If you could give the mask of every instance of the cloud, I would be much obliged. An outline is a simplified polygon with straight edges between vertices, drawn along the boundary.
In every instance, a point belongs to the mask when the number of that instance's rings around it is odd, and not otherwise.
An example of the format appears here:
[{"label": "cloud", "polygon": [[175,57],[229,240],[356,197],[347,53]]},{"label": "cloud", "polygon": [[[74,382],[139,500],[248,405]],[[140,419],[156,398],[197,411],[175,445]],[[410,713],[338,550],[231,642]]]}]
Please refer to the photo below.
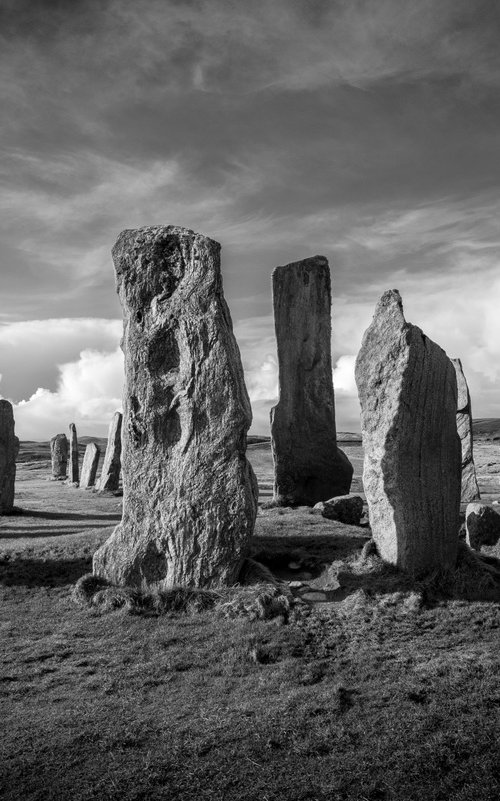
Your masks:
[{"label": "cloud", "polygon": [[78,360],[81,351],[90,350],[106,353],[114,351],[120,341],[122,330],[122,321],[93,318],[61,318],[63,319],[29,320],[0,324],[0,363],[2,367],[2,382],[1,387],[4,395],[14,401],[27,400],[40,386],[52,391],[56,390],[60,375],[58,365]]},{"label": "cloud", "polygon": [[23,400],[13,406],[16,425],[16,433],[23,440],[46,440],[58,433],[66,433],[70,423],[75,422],[79,435],[105,436],[113,413],[121,407],[121,399],[123,379],[123,354],[117,349],[111,353],[88,350],[81,351],[78,361],[60,365],[60,378],[55,392],[40,387],[28,400]]}]

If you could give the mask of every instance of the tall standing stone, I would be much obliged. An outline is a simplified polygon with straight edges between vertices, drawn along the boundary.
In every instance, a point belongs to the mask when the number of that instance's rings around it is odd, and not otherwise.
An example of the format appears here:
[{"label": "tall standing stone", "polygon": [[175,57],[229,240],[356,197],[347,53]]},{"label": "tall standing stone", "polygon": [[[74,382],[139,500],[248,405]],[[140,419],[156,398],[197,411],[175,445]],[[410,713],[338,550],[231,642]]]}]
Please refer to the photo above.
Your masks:
[{"label": "tall standing stone", "polygon": [[65,480],[67,476],[68,450],[69,450],[68,440],[65,434],[61,433],[53,437],[50,442],[52,469],[52,480]]},{"label": "tall standing stone", "polygon": [[10,512],[14,505],[16,466],[16,460],[19,449],[19,441],[14,432],[15,427],[12,404],[8,400],[0,399],[0,513],[3,514]]},{"label": "tall standing stone", "polygon": [[440,567],[453,567],[456,559],[459,523],[461,472],[461,448],[456,425],[457,385],[454,367],[445,352],[417,327],[406,322],[399,293],[394,289],[384,293],[377,306],[373,320],[364,335],[355,370],[361,406],[361,421],[365,455],[363,479],[373,536],[382,559],[414,573]]},{"label": "tall standing stone", "polygon": [[94,486],[97,472],[100,455],[100,447],[94,442],[90,442],[86,447],[83,460],[80,483],[80,488],[86,489]]},{"label": "tall standing stone", "polygon": [[68,482],[78,484],[79,480],[79,458],[77,434],[75,424],[71,423],[69,426],[70,433],[69,448],[69,467]]},{"label": "tall standing stone", "polygon": [[121,468],[121,449],[122,413],[116,411],[109,427],[107,445],[100,479],[98,489],[103,492],[116,492],[119,487],[119,480]]},{"label": "tall standing stone", "polygon": [[244,382],[239,351],[232,330],[230,314],[223,296],[218,243],[190,230],[174,226],[122,231],[113,249],[117,286],[124,313],[123,349],[125,356],[124,424],[122,440],[123,484],[123,517],[110,538],[94,555],[94,573],[118,584],[214,587],[235,582],[254,527],[257,505],[257,481],[245,455],[247,431],[251,421],[251,410]]},{"label": "tall standing stone", "polygon": [[349,494],[353,468],[347,457],[337,446],[331,352],[331,282],[328,261],[324,256],[317,256],[276,268],[273,273],[273,297],[279,368],[279,402],[271,411],[271,440],[275,470],[274,501],[281,505],[312,505],[335,496]]},{"label": "tall standing stone", "polygon": [[456,372],[458,395],[456,420],[457,428],[461,443],[462,459],[462,478],[461,499],[462,503],[468,503],[478,500],[480,496],[473,456],[473,442],[471,402],[469,390],[460,359],[451,359]]}]

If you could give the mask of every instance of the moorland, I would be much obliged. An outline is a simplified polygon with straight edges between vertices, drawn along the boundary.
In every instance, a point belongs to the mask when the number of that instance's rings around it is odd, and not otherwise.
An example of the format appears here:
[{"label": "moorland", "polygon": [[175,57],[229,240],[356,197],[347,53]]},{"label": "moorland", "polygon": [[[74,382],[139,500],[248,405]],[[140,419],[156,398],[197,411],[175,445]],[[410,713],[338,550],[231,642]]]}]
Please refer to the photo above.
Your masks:
[{"label": "moorland", "polygon": [[[500,603],[489,600],[440,595],[410,584],[394,570],[358,569],[360,554],[371,533],[365,518],[358,527],[327,520],[308,509],[260,509],[252,551],[289,589],[293,602],[289,615],[266,620],[224,616],[211,609],[145,615],[128,608],[106,611],[78,606],[73,599],[74,582],[91,570],[91,556],[121,518],[121,499],[48,481],[50,466],[48,443],[24,442],[17,466],[16,513],[0,518],[1,728],[0,797],[9,801],[57,799],[131,801],[207,799],[254,801],[418,800],[488,801],[500,797],[500,683]],[[500,498],[500,420],[475,422],[475,457],[482,498],[491,504]],[[269,441],[256,437],[247,450],[258,476],[261,504],[271,497],[273,474]],[[362,494],[362,445],[352,434],[340,443],[355,466],[353,491]],[[498,545],[487,550],[499,557]]]}]

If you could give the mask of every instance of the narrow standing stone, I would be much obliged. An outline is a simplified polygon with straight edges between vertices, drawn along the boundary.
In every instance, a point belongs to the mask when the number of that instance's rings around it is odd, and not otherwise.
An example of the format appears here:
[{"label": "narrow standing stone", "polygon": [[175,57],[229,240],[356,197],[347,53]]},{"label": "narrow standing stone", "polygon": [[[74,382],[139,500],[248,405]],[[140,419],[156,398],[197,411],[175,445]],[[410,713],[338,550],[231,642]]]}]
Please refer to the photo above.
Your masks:
[{"label": "narrow standing stone", "polygon": [[275,470],[274,501],[280,505],[312,505],[335,496],[349,494],[353,471],[353,467],[345,454],[337,447],[331,353],[331,283],[328,262],[324,256],[316,256],[301,261],[276,268],[273,273],[273,297],[279,368],[279,402],[271,411],[271,439]]},{"label": "narrow standing stone", "polygon": [[100,455],[100,448],[96,443],[92,442],[86,446],[86,448],[83,461],[81,474],[80,487],[85,489],[94,486]]},{"label": "narrow standing stone", "polygon": [[385,560],[413,573],[440,567],[453,567],[456,559],[459,524],[461,469],[461,448],[456,426],[457,385],[454,367],[446,353],[417,327],[405,322],[400,294],[394,290],[385,292],[377,305],[372,323],[365,333],[356,364],[356,380],[360,397],[362,430],[365,455],[363,479],[373,537],[380,555]]},{"label": "narrow standing stone", "polygon": [[75,424],[71,423],[69,426],[70,434],[69,463],[69,469],[68,482],[71,483],[78,484],[79,480],[79,458],[77,434]]},{"label": "narrow standing stone", "polygon": [[16,460],[19,449],[19,441],[14,432],[15,427],[12,404],[8,400],[0,399],[0,513],[5,514],[11,512],[14,504],[16,466]]},{"label": "narrow standing stone", "polygon": [[119,487],[119,480],[121,468],[121,448],[122,414],[117,411],[114,415],[109,428],[107,444],[101,475],[98,488],[101,491],[116,492]]},{"label": "narrow standing stone", "polygon": [[67,478],[67,473],[68,451],[69,447],[67,438],[65,434],[58,434],[51,439],[50,441],[52,468],[52,480],[63,480]]},{"label": "narrow standing stone", "polygon": [[118,290],[124,313],[125,381],[123,447],[123,518],[110,538],[94,555],[94,573],[117,584],[214,587],[236,582],[254,525],[257,507],[257,482],[245,455],[247,431],[251,421],[251,410],[244,382],[239,351],[232,330],[230,314],[223,296],[218,243],[190,230],[173,226],[122,231],[113,250]]},{"label": "narrow standing stone", "polygon": [[460,359],[456,358],[451,360],[455,368],[456,373],[458,394],[456,422],[461,443],[462,459],[462,478],[461,499],[462,503],[468,503],[478,500],[480,496],[473,456],[473,442],[471,402],[469,390]]}]

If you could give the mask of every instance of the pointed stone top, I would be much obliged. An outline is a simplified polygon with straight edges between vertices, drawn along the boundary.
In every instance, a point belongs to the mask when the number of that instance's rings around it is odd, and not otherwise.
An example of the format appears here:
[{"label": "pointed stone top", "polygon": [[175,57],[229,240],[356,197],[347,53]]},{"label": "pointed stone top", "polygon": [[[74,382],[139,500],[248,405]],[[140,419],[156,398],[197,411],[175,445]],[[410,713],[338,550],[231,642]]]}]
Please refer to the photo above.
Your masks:
[{"label": "pointed stone top", "polygon": [[405,322],[402,299],[398,289],[392,289],[384,292],[376,306],[375,313],[375,317],[381,314],[385,316],[391,315],[392,316],[401,318]]}]

